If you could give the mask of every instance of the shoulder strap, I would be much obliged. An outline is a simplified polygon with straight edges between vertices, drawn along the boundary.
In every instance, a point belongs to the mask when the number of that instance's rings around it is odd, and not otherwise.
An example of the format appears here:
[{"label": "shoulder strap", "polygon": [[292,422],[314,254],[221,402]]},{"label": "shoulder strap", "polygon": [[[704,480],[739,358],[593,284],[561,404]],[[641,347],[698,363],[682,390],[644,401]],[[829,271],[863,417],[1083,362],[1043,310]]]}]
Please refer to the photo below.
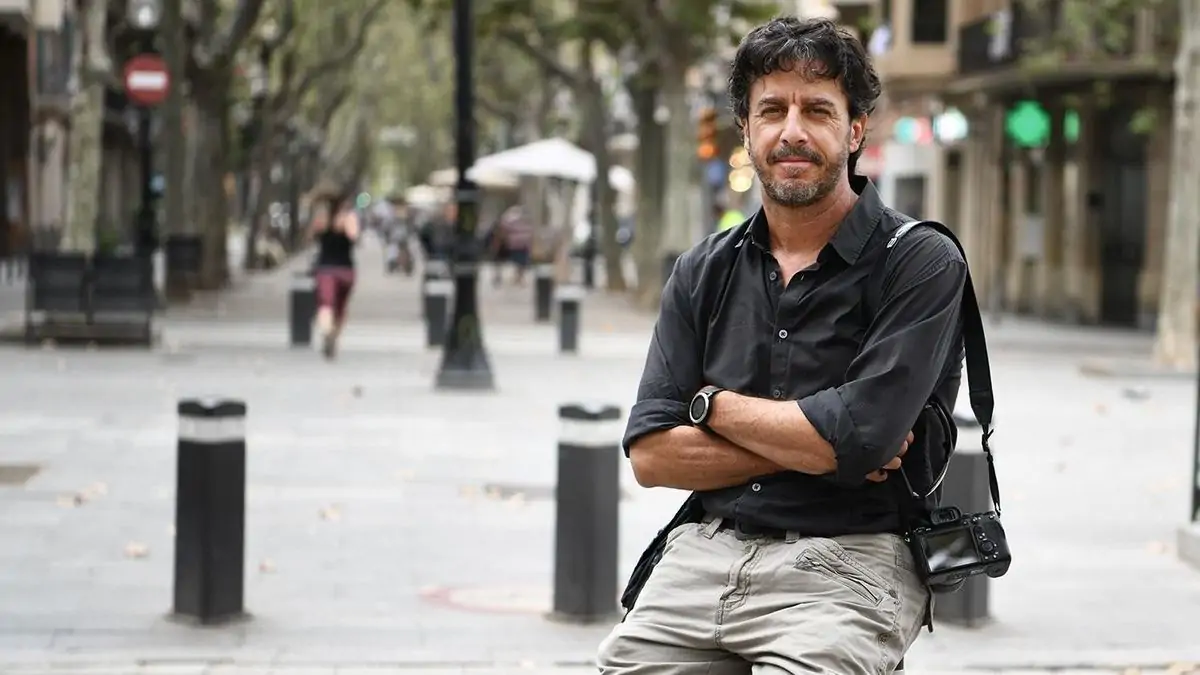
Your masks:
[{"label": "shoulder strap", "polygon": [[[987,461],[991,496],[998,516],[1000,512],[999,488],[989,441],[993,431],[994,397],[983,322],[977,298],[968,267],[962,297],[962,308],[963,334],[970,405],[982,432],[982,448]],[[874,294],[874,304],[870,305],[873,311],[877,311],[882,293],[883,268],[890,251],[902,237],[917,226],[930,227],[952,241],[966,261],[966,254],[961,243],[951,229],[939,222],[927,220],[921,221],[914,220],[903,224],[894,232],[887,243],[883,258],[875,267],[868,292]]]}]

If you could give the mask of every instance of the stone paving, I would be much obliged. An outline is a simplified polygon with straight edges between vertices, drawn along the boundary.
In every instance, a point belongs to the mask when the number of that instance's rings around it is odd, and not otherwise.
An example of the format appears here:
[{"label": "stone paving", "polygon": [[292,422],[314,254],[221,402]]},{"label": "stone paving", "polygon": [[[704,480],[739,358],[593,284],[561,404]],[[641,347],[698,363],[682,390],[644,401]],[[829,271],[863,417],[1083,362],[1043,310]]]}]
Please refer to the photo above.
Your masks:
[{"label": "stone paving", "polygon": [[[583,673],[608,627],[567,625],[546,620],[551,594],[556,404],[576,400],[628,404],[635,388],[647,338],[644,330],[589,325],[580,357],[555,356],[551,329],[499,311],[491,304],[496,327],[492,358],[499,389],[494,393],[439,393],[431,388],[439,354],[424,348],[410,319],[367,316],[350,327],[340,360],[328,364],[306,350],[292,350],[251,316],[217,318],[177,311],[164,320],[164,347],[151,352],[0,348],[0,464],[35,466],[38,472],[22,485],[0,486],[0,674],[127,673],[194,675],[201,673]],[[1191,382],[1164,378],[1089,378],[1079,372],[1077,357],[1134,349],[1137,335],[1063,336],[1047,328],[1057,347],[1035,348],[1036,336],[997,342],[994,358],[1001,427],[996,436],[1008,531],[1016,559],[1009,575],[992,583],[992,624],[973,630],[942,624],[921,636],[909,656],[909,673],[1015,672],[1029,668],[1067,672],[1186,672],[1179,663],[1200,661],[1200,574],[1176,559],[1174,532],[1185,519],[1194,395]],[[246,602],[251,620],[222,628],[195,629],[170,621],[176,399],[201,393],[239,397],[250,405]],[[625,470],[621,531],[622,573],[683,496],[671,490],[641,490]],[[362,298],[383,297],[391,278],[364,276]]]}]

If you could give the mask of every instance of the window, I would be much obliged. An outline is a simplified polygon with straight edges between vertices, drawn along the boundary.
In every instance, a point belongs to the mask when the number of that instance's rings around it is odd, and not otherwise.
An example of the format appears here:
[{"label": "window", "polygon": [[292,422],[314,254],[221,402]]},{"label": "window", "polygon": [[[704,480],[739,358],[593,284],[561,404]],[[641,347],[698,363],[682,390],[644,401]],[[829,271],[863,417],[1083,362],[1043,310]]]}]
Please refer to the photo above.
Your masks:
[{"label": "window", "polygon": [[948,32],[948,0],[912,0],[912,27],[911,40],[913,44],[941,44],[947,42]]}]

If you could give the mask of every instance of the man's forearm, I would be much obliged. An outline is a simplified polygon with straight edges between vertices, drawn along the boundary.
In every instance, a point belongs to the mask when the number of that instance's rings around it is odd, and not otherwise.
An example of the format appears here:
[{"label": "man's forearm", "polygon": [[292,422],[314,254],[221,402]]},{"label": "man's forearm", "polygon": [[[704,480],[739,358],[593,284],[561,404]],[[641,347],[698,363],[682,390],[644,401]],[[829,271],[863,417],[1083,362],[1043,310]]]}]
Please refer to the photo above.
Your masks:
[{"label": "man's forearm", "polygon": [[822,475],[835,471],[837,466],[836,456],[831,445],[820,436],[794,401],[774,401],[746,396],[730,391],[724,391],[713,397],[713,405],[707,424],[720,436],[745,449],[787,469],[813,475]]},{"label": "man's forearm", "polygon": [[691,490],[710,490],[740,485],[754,478],[782,471],[782,467],[761,456],[695,427],[681,426],[647,435],[630,447],[630,457],[637,480],[645,487],[667,487]]}]

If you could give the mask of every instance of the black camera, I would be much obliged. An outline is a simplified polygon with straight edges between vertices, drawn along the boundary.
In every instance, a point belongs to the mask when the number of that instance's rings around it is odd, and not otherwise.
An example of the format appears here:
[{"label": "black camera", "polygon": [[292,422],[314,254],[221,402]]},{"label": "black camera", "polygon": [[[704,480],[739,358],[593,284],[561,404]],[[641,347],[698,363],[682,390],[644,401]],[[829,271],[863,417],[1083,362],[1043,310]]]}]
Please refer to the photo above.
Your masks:
[{"label": "black camera", "polygon": [[931,587],[949,587],[958,585],[967,578],[981,574],[996,578],[1004,575],[1009,569],[1011,557],[1004,530],[997,514],[992,512],[963,515],[957,507],[945,507],[931,511],[929,525],[913,528],[909,536],[909,542],[920,571]]}]

